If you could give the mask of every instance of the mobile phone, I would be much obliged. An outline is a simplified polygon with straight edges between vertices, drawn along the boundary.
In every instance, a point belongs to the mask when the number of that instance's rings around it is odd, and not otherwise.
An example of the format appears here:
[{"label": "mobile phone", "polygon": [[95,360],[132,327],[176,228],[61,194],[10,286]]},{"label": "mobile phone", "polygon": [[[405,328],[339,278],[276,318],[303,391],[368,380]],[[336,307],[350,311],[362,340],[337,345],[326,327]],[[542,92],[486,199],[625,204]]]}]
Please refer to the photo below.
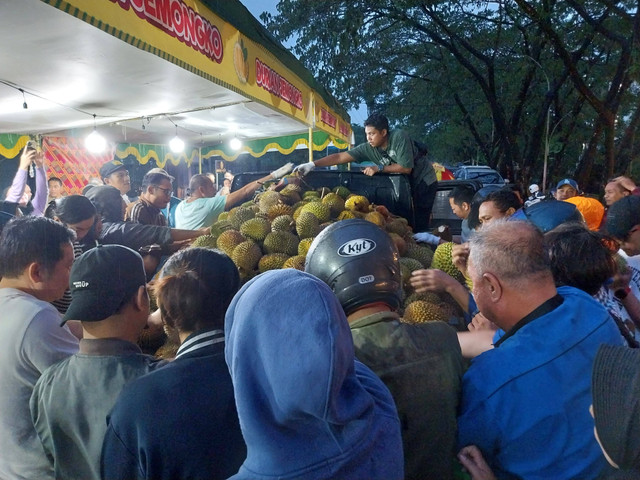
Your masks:
[{"label": "mobile phone", "polygon": [[26,150],[37,150],[37,145],[35,141],[33,140],[28,140],[26,146]]}]

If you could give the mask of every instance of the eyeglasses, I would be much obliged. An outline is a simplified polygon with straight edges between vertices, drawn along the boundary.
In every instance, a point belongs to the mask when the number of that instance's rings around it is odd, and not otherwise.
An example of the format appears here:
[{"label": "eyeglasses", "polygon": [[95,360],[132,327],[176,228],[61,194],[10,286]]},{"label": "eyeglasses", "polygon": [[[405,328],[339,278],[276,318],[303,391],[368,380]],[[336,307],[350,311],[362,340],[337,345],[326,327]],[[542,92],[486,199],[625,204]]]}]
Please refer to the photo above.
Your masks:
[{"label": "eyeglasses", "polygon": [[164,188],[157,185],[153,185],[154,187],[155,188],[162,191],[165,195],[170,196],[172,195],[173,191],[171,188]]}]

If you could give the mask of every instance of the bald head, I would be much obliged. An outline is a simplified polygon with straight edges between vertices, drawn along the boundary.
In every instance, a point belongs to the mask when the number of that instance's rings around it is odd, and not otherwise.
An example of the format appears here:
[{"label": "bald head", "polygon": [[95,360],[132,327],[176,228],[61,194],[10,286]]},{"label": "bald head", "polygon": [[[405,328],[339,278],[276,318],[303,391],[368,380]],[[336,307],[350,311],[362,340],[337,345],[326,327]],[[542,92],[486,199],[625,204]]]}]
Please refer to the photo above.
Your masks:
[{"label": "bald head", "polygon": [[491,272],[504,281],[508,281],[514,284],[522,284],[546,275],[551,276],[548,254],[545,250],[542,233],[532,224],[528,222],[509,220],[498,220],[491,224],[487,225],[475,233],[470,242],[470,259],[477,273]]},{"label": "bald head", "polygon": [[202,174],[197,174],[192,176],[189,183],[189,191],[192,198],[209,198],[215,196],[216,193],[216,189],[214,184],[208,175]]}]

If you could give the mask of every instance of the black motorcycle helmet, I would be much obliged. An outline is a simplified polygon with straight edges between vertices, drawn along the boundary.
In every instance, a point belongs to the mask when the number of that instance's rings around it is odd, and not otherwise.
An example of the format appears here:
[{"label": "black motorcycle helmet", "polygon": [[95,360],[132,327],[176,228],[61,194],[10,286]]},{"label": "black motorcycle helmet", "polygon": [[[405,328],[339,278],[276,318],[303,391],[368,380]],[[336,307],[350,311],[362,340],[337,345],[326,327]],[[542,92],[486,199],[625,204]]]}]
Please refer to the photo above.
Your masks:
[{"label": "black motorcycle helmet", "polygon": [[321,279],[334,291],[347,315],[368,304],[380,302],[387,304],[394,310],[400,306],[402,298],[402,282],[398,251],[388,234],[375,224],[361,219],[348,219],[334,223],[323,230],[314,240],[307,254],[305,266],[305,271]]}]

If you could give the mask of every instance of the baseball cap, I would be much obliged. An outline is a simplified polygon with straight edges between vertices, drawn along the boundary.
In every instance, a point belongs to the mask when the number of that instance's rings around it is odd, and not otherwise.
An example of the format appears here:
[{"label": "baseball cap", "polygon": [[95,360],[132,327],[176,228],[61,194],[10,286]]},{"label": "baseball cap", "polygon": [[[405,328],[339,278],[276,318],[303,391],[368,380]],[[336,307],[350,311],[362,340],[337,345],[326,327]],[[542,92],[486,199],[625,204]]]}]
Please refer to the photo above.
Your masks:
[{"label": "baseball cap", "polygon": [[557,183],[556,189],[558,189],[563,186],[565,185],[569,185],[579,192],[580,191],[577,182],[572,179],[566,178]]},{"label": "baseball cap", "polygon": [[575,205],[567,202],[552,200],[542,201],[528,207],[525,207],[515,212],[508,220],[522,220],[531,222],[540,230],[545,233],[566,222],[584,222],[583,216]]},{"label": "baseball cap", "polygon": [[102,165],[99,171],[101,178],[105,178],[109,176],[117,171],[121,170],[126,169],[125,165],[119,160],[114,159]]},{"label": "baseball cap", "polygon": [[168,174],[168,172],[164,169],[156,167],[149,170],[146,174],[146,175],[155,174],[160,174],[165,176],[171,181],[172,181],[176,178]]},{"label": "baseball cap", "polygon": [[85,322],[101,321],[116,313],[119,308],[129,300],[139,287],[146,284],[145,274],[142,257],[135,251],[127,247],[119,245],[104,245],[90,249],[75,260],[70,273],[70,286],[72,301],[63,319],[62,324],[69,320],[79,320]]},{"label": "baseball cap", "polygon": [[614,237],[620,239],[625,238],[631,229],[636,225],[640,224],[640,197],[631,195],[622,198],[611,205],[607,213],[606,228],[607,232]]}]

